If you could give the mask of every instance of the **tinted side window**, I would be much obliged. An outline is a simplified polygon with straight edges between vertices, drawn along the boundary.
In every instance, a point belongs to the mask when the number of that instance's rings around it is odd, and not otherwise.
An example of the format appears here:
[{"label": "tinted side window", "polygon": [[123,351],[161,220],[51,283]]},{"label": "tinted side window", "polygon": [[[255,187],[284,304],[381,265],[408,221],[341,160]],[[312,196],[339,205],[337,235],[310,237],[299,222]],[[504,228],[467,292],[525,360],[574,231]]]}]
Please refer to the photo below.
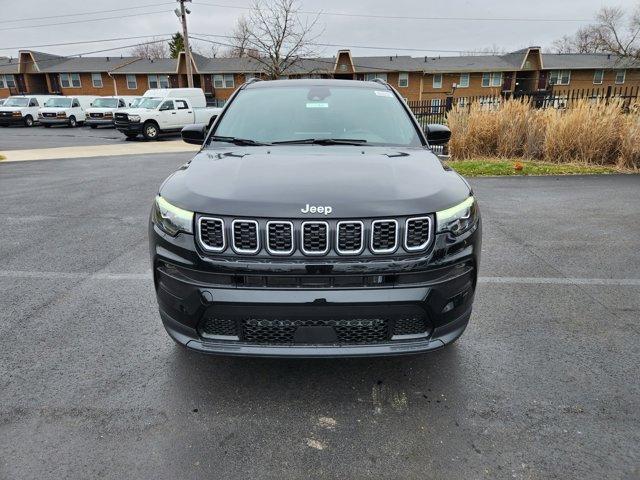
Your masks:
[{"label": "tinted side window", "polygon": [[79,101],[76,99],[74,99],[72,105],[72,107],[80,107]]},{"label": "tinted side window", "polygon": [[160,110],[173,110],[174,108],[173,101],[165,101],[160,108]]},{"label": "tinted side window", "polygon": [[120,99],[118,103],[118,107],[125,107],[126,105],[124,101],[125,100]]},{"label": "tinted side window", "polygon": [[175,102],[178,110],[179,109],[187,109],[188,107],[188,105],[186,101],[182,100],[176,100]]},{"label": "tinted side window", "polygon": [[30,107],[34,107],[39,106],[37,99],[33,98],[30,101],[29,105]]}]

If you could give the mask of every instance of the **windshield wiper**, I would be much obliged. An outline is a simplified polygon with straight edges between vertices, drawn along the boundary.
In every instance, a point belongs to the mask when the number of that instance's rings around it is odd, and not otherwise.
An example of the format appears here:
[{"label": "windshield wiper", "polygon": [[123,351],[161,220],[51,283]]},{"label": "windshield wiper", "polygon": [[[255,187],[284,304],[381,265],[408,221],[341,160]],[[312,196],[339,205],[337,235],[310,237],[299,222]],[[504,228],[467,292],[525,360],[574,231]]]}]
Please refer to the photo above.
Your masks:
[{"label": "windshield wiper", "polygon": [[367,143],[367,140],[361,139],[352,139],[330,138],[314,139],[316,138],[311,138],[307,139],[291,140],[273,142],[273,144],[307,144],[330,145],[361,145]]},{"label": "windshield wiper", "polygon": [[271,145],[268,143],[258,142],[254,140],[227,136],[212,136],[210,141],[217,141],[221,142],[232,143],[236,145],[247,146],[252,146]]}]

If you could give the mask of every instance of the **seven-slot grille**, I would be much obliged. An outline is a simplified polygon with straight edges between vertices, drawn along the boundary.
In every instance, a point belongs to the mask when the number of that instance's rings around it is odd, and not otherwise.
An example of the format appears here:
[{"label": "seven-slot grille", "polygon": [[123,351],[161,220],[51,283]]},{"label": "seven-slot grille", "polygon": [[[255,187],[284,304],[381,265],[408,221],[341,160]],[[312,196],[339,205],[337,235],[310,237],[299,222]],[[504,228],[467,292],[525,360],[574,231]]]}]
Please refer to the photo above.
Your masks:
[{"label": "seven-slot grille", "polygon": [[405,253],[415,253],[425,251],[433,241],[433,216],[425,216],[395,219],[370,220],[308,221],[271,220],[265,222],[252,219],[237,219],[200,216],[196,222],[198,242],[205,251],[213,253],[223,253],[229,245],[236,254],[258,254],[263,250],[272,255],[293,255],[297,250],[305,256],[323,256],[331,253],[341,255],[359,255],[366,251],[370,254],[393,254],[403,247]]},{"label": "seven-slot grille", "polygon": [[235,220],[232,222],[233,234],[233,248],[237,253],[246,254],[255,254],[260,250],[258,231],[258,223],[254,220]]},{"label": "seven-slot grille", "polygon": [[329,240],[328,236],[329,226],[327,222],[302,222],[302,238],[301,247],[304,254],[311,255],[322,255],[327,253],[329,249]]},{"label": "seven-slot grille", "polygon": [[396,220],[390,219],[392,220],[376,220],[372,222],[371,245],[371,251],[374,253],[390,253],[396,250],[398,242],[398,225]]},{"label": "seven-slot grille", "polygon": [[407,219],[405,229],[405,248],[410,251],[418,251],[424,249],[429,244],[431,235],[431,217],[418,217],[416,218]]},{"label": "seven-slot grille", "polygon": [[202,247],[207,251],[214,252],[221,252],[226,248],[224,221],[222,219],[210,217],[200,217],[198,224],[199,236]]},{"label": "seven-slot grille", "polygon": [[92,112],[88,115],[92,118],[102,118],[104,116],[103,113],[96,112]]},{"label": "seven-slot grille", "polygon": [[291,222],[283,221],[271,221],[267,223],[267,248],[269,253],[277,255],[287,255],[293,253],[294,248],[293,239],[293,225]]},{"label": "seven-slot grille", "polygon": [[358,254],[364,249],[364,227],[362,221],[342,221],[337,224],[336,236],[337,234],[336,249],[339,254]]}]

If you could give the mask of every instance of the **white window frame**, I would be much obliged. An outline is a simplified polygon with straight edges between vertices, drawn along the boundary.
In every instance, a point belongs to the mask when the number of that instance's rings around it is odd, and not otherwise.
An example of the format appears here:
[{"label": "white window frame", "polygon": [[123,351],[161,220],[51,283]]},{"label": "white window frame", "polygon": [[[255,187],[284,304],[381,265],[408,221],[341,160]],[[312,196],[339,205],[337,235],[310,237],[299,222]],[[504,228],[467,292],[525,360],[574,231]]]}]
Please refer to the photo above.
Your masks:
[{"label": "white window frame", "polygon": [[[615,84],[620,85],[625,83],[626,79],[626,69],[620,69],[615,71]],[[621,72],[622,74],[622,80],[620,81],[618,81],[618,77]]]},{"label": "white window frame", "polygon": [[[458,88],[468,88],[470,84],[470,73],[461,73],[459,79]],[[463,83],[463,78],[467,80]]]},{"label": "white window frame", "polygon": [[15,76],[12,74],[3,74],[5,75],[0,74],[0,88],[15,88],[16,86]]},{"label": "white window frame", "polygon": [[409,85],[409,73],[407,72],[400,72],[398,76],[398,87],[401,88],[407,88]]},{"label": "white window frame", "polygon": [[503,82],[503,76],[502,72],[483,72],[481,86],[485,88],[492,88],[501,87]]},{"label": "white window frame", "polygon": [[70,81],[69,74],[68,73],[60,73],[59,75],[59,79],[60,87],[63,88],[72,88],[70,87],[71,83]]},{"label": "white window frame", "polygon": [[443,77],[442,73],[438,73],[433,75],[432,81],[432,85],[434,89],[441,89],[442,87],[443,81]]},{"label": "white window frame", "polygon": [[[571,74],[571,70],[551,70],[549,77],[549,85],[558,85],[565,86],[570,84]],[[566,82],[565,80],[566,77]]]},{"label": "white window frame", "polygon": [[[103,88],[103,84],[102,75],[100,72],[93,72],[95,73],[91,73],[92,84],[94,88]],[[96,83],[96,80],[99,80],[99,84]]]},{"label": "white window frame", "polygon": [[[148,81],[148,85],[149,89],[164,88],[170,88],[170,84],[169,75],[165,74],[150,74],[147,76]],[[155,86],[151,85],[155,82]]]},{"label": "white window frame", "polygon": [[213,74],[212,79],[213,87],[222,89],[235,88],[235,80],[233,74]]},{"label": "white window frame", "polygon": [[[604,76],[604,70],[602,69],[596,69],[598,70],[594,70],[593,83],[593,84],[598,85],[599,85],[603,84]],[[596,81],[598,72],[600,74],[599,77],[599,81]]]},{"label": "white window frame", "polygon": [[[81,88],[81,82],[80,75],[77,73],[61,73],[60,76],[61,80],[63,75],[65,75],[67,80],[67,86],[62,85],[62,79],[61,81],[61,85],[65,88]],[[77,79],[77,85],[75,84]]]},{"label": "white window frame", "polygon": [[376,79],[379,79],[385,81],[383,82],[387,82],[387,73],[385,72],[378,72],[376,73],[365,73],[364,76],[364,80],[367,81],[372,81]]},{"label": "white window frame", "polygon": [[[126,81],[127,89],[130,90],[135,90],[138,88],[137,83],[137,76],[134,74],[127,74],[126,77]],[[133,80],[133,82],[130,81]]]}]

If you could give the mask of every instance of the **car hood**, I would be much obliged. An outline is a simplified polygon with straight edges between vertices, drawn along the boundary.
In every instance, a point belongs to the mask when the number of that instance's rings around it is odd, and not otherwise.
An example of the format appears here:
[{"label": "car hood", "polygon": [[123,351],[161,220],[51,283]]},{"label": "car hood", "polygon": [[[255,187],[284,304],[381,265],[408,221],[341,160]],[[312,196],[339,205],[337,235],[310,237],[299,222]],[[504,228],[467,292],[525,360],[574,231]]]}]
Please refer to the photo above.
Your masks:
[{"label": "car hood", "polygon": [[147,115],[151,112],[155,112],[156,110],[155,109],[139,108],[129,108],[125,109],[120,109],[116,111],[119,113],[124,113],[130,115],[140,115],[147,114]]},{"label": "car hood", "polygon": [[450,207],[464,200],[471,193],[468,184],[455,172],[444,167],[437,157],[429,150],[422,148],[403,149],[374,147],[299,145],[298,146],[248,147],[201,151],[195,158],[168,178],[160,189],[160,194],[176,206],[196,212],[222,215],[295,218],[320,217],[324,215],[307,215],[301,211],[306,205],[331,207],[330,218],[377,217],[430,213]]},{"label": "car hood", "polygon": [[18,111],[22,112],[23,110],[27,108],[28,107],[16,107],[4,106],[0,106],[0,112],[11,112]]}]

